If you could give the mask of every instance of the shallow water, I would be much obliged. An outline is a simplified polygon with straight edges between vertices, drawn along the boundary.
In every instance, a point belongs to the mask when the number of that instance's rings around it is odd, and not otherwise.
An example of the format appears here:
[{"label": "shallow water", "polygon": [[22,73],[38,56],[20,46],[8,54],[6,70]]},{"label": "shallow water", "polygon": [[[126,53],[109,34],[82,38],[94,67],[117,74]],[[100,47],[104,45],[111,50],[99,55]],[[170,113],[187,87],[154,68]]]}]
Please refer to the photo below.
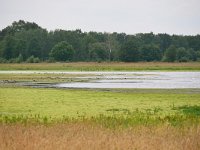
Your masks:
[{"label": "shallow water", "polygon": [[107,73],[109,72],[104,73],[102,72],[97,74],[97,76],[88,77],[92,79],[88,82],[84,82],[64,83],[54,85],[55,87],[68,88],[155,88],[166,89],[187,88],[200,88],[200,72],[111,72]]},{"label": "shallow water", "polygon": [[[55,71],[0,71],[0,74],[55,74],[62,74],[81,75],[85,75],[83,76],[77,76],[79,77],[74,76],[73,78],[80,79],[80,82],[76,82],[60,83],[56,84],[48,83],[41,86],[44,87],[65,88],[155,88],[166,89],[187,88],[200,88],[200,72],[155,72],[157,71],[151,72],[97,72],[75,72]],[[83,79],[88,79],[86,80]]]}]

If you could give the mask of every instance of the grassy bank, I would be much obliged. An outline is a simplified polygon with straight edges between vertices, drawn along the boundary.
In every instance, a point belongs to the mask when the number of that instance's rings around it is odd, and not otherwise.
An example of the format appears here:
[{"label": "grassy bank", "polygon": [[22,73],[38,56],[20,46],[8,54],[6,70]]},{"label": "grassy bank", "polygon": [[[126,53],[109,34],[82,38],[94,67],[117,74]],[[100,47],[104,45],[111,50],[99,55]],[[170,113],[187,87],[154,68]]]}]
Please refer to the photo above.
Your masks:
[{"label": "grassy bank", "polygon": [[26,63],[18,64],[0,64],[0,70],[57,70],[76,71],[149,71],[153,70],[182,71],[199,71],[200,69],[200,63],[198,62],[179,63],[175,63],[155,62],[145,62],[133,63],[113,62],[104,62],[100,63],[90,62],[78,62],[76,63],[46,63],[30,64]]}]

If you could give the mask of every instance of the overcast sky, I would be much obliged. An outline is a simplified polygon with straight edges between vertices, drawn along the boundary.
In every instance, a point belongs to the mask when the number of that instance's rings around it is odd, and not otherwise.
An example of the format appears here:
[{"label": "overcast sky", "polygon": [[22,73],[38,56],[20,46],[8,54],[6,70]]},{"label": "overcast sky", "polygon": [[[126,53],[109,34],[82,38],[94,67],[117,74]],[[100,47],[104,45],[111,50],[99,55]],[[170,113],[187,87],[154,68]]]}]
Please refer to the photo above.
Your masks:
[{"label": "overcast sky", "polygon": [[149,32],[160,33],[178,34],[191,35],[200,34],[200,0],[0,0],[0,29],[2,29],[9,25],[14,21],[23,20],[37,23],[39,25],[49,30],[60,29],[71,30],[80,29],[83,31],[114,32],[124,32],[128,34],[143,33]]}]

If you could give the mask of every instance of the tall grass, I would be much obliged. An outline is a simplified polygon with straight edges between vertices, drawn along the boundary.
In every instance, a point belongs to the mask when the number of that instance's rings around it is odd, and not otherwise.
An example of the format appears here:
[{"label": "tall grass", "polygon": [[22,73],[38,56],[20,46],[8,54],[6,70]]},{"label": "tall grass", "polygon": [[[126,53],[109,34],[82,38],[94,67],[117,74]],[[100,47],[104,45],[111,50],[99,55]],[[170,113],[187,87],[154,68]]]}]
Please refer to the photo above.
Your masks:
[{"label": "tall grass", "polygon": [[[174,107],[174,109],[178,109],[183,110],[183,113],[177,113],[177,114],[161,116],[158,112],[163,111],[159,108],[155,108],[150,110],[142,111],[136,110],[132,112],[126,110],[114,109],[107,110],[114,113],[111,115],[101,114],[97,116],[90,117],[81,115],[77,118],[67,116],[63,116],[59,119],[53,118],[50,116],[42,116],[38,114],[29,116],[23,115],[0,115],[0,149],[4,150],[17,149],[24,150],[28,149],[35,150],[74,149],[91,150],[96,149],[113,150],[120,149],[161,150],[159,149],[166,150],[173,149],[180,150],[198,150],[200,147],[200,118],[198,114],[194,112],[199,108],[195,106],[191,114],[191,111],[193,107],[186,106],[182,108],[178,108]],[[184,109],[190,109],[189,113],[185,113]]]},{"label": "tall grass", "polygon": [[6,124],[0,124],[0,150],[10,150],[14,149],[25,150],[63,150],[67,149],[82,150],[121,150],[123,149],[144,150],[199,150],[200,146],[200,126],[180,127],[179,128],[171,126],[166,125],[154,126],[150,127],[142,126],[120,130],[111,130],[100,126],[96,126],[86,123],[71,123],[65,124],[59,123],[51,126],[37,125],[30,125],[24,126],[20,124],[14,124],[10,125]]}]

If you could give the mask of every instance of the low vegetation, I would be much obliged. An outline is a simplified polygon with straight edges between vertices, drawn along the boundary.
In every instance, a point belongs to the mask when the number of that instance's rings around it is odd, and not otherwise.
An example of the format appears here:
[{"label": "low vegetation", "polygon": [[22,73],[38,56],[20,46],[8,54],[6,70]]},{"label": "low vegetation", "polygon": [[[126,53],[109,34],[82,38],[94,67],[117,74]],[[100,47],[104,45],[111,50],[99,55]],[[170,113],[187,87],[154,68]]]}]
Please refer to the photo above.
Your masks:
[{"label": "low vegetation", "polygon": [[109,120],[111,116],[114,120],[119,118],[123,120],[130,118],[149,118],[151,121],[151,115],[153,120],[154,119],[161,117],[165,118],[167,116],[178,117],[174,120],[188,119],[183,116],[193,115],[191,116],[199,116],[200,95],[198,90],[185,90],[187,91],[178,90],[175,92],[168,90],[153,90],[154,92],[150,90],[144,90],[144,91],[137,89],[136,92],[129,90],[113,90],[109,91],[97,90],[79,90],[67,89],[69,90],[61,89],[51,89],[19,88],[3,88],[3,86],[0,90],[1,97],[0,98],[0,104],[1,122],[8,118],[9,119],[10,117],[17,120],[21,118],[37,118],[46,118],[50,121],[58,120],[63,118],[67,120],[68,119],[74,119],[81,118],[87,120],[89,117],[89,120],[95,117],[98,119],[102,117]]},{"label": "low vegetation", "polygon": [[[22,83],[29,83],[29,84],[33,83],[37,84],[38,83],[42,83],[44,84],[49,83],[47,84],[54,83],[61,83],[66,82],[64,83],[71,82],[81,82],[85,81],[85,82],[89,81],[90,78],[88,76],[87,74],[76,74],[70,73],[72,74],[54,73],[56,72],[49,73],[45,73],[45,70],[44,73],[7,73],[0,73],[0,87],[15,86],[21,86],[25,85]],[[93,76],[95,75],[90,75],[90,77]],[[84,77],[88,77],[88,78],[82,78]]]},{"label": "low vegetation", "polygon": [[0,92],[0,149],[19,149],[23,150],[28,149],[111,149],[153,149],[175,149],[186,150],[190,149],[197,150],[200,148],[200,93],[198,89],[165,90],[153,89],[115,89],[108,90],[104,89],[100,90],[66,89],[21,88],[19,87],[11,88],[1,87]]},{"label": "low vegetation", "polygon": [[100,63],[90,62],[79,62],[75,63],[41,63],[31,64],[27,63],[17,64],[0,64],[0,70],[56,70],[75,71],[152,71],[150,70],[156,71],[154,70],[163,71],[195,71],[195,70],[199,71],[200,69],[200,63],[196,62],[184,63],[175,63],[155,62],[148,62],[132,63],[112,62],[113,63],[105,62]]}]

